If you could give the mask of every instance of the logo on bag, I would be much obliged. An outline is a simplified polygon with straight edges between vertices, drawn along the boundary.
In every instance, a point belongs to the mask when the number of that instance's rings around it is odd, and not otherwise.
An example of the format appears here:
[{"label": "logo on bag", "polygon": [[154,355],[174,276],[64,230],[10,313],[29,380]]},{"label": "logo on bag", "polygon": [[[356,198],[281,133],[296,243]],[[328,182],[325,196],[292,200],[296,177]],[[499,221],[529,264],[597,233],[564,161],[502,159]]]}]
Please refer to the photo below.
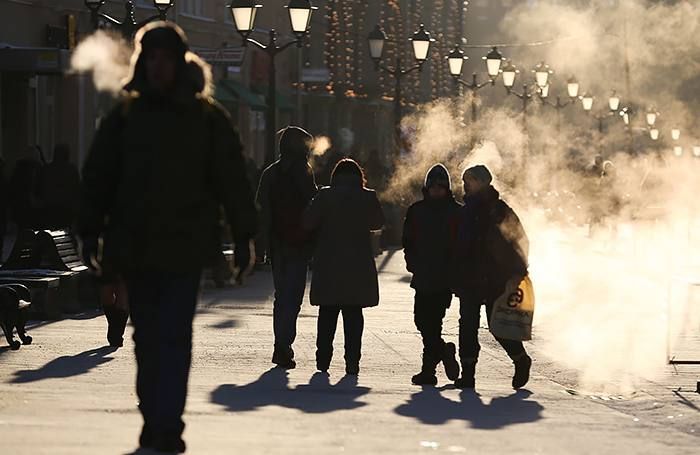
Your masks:
[{"label": "logo on bag", "polygon": [[518,288],[515,292],[511,293],[508,297],[507,302],[508,307],[512,308],[516,308],[517,307],[523,302],[524,298],[524,293],[522,289]]}]

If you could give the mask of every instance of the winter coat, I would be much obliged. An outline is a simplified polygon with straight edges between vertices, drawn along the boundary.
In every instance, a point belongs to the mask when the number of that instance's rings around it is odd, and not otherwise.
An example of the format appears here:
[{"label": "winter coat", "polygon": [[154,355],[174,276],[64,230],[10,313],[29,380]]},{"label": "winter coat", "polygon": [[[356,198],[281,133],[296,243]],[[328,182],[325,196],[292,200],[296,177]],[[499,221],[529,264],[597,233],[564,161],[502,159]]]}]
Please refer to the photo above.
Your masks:
[{"label": "winter coat", "polygon": [[452,240],[456,235],[458,212],[461,206],[454,198],[451,192],[446,198],[438,200],[431,199],[427,193],[427,189],[423,189],[424,199],[415,203],[408,208],[404,224],[402,241],[407,270],[413,274],[411,285],[416,290],[427,292],[436,292],[450,289],[450,265]]},{"label": "winter coat", "polygon": [[316,240],[313,257],[314,265],[310,297],[312,306],[348,306],[371,307],[379,304],[379,296],[377,272],[370,237],[370,231],[381,229],[384,223],[384,216],[378,199],[374,191],[363,188],[345,176],[338,176],[333,186],[322,188],[304,213],[304,227],[315,232]]},{"label": "winter coat", "polygon": [[274,256],[309,256],[311,248],[309,233],[302,228],[302,218],[304,210],[318,191],[313,172],[305,156],[293,156],[282,150],[281,158],[264,170],[260,179],[256,200],[261,212],[261,220],[264,231],[268,236],[269,246]]},{"label": "winter coat", "polygon": [[188,89],[200,85],[207,72],[196,62],[190,62],[188,69],[194,80],[179,78],[180,84],[191,84],[176,89],[177,96],[165,97],[149,92],[125,96],[101,123],[84,166],[80,216],[78,231],[82,238],[94,238],[104,233],[104,260],[120,272],[141,272],[156,271],[171,272],[194,271],[215,263],[221,252],[219,216],[221,205],[225,210],[235,241],[246,242],[257,231],[257,218],[239,138],[226,111],[208,97]]},{"label": "winter coat", "polygon": [[497,190],[490,186],[476,194],[464,198],[465,205],[459,210],[457,230],[453,242],[452,288],[459,297],[472,293],[479,293],[490,298],[495,298],[502,293],[508,280],[515,276],[525,276],[527,272],[528,240],[521,223],[514,211],[501,199]]}]

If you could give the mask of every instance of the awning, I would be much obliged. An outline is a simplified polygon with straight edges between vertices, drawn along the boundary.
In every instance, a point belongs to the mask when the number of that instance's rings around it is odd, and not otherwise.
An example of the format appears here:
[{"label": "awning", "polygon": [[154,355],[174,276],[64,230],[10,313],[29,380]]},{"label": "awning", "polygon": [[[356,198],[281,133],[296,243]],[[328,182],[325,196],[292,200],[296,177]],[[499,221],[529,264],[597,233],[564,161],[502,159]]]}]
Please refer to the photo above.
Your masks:
[{"label": "awning", "polygon": [[0,71],[15,71],[39,73],[61,73],[69,69],[70,51],[62,49],[50,48],[7,47],[5,48],[0,48]]},{"label": "awning", "polygon": [[221,102],[240,102],[246,104],[253,110],[265,110],[266,106],[263,96],[253,92],[243,85],[236,81],[228,79],[220,80],[216,87],[215,96],[216,99]]},{"label": "awning", "polygon": [[[221,102],[241,102],[247,105],[253,110],[264,111],[267,107],[265,92],[261,93],[254,91],[237,81],[230,79],[225,79],[218,82],[216,87],[215,98]],[[277,92],[276,99],[277,109],[282,110],[291,111],[295,109],[295,106],[287,96]]]}]

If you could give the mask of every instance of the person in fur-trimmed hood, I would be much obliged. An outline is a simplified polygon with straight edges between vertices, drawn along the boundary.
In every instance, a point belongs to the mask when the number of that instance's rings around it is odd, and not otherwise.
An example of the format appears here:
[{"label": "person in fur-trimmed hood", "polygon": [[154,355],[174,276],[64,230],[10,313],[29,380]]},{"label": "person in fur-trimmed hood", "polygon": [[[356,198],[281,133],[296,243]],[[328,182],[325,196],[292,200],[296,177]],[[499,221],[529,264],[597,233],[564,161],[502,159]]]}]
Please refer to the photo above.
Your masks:
[{"label": "person in fur-trimmed hood", "polygon": [[257,231],[257,217],[239,138],[226,111],[210,98],[210,68],[189,51],[184,32],[172,22],[155,22],[144,27],[136,34],[131,76],[117,105],[101,123],[84,166],[78,232],[84,261],[95,270],[104,270],[124,278],[128,292],[138,370],[137,392],[144,423],[139,442],[141,447],[167,452],[185,452],[183,417],[191,359],[192,326],[202,269],[214,262],[220,253],[219,216],[221,205],[225,209],[235,242],[235,263],[244,268],[250,260],[249,241]]},{"label": "person in fur-trimmed hood", "polygon": [[[528,240],[519,218],[507,203],[500,198],[500,194],[491,184],[493,177],[486,166],[476,165],[463,172],[464,193],[464,206],[460,209],[458,226],[453,242],[452,288],[460,299],[459,348],[463,376],[454,383],[458,388],[471,389],[475,387],[475,369],[480,349],[478,338],[481,306],[485,304],[487,317],[491,314],[495,300],[505,291],[506,283],[515,276],[524,277],[528,272]],[[528,382],[532,360],[527,354],[522,342],[496,338],[514,363],[515,371],[512,381],[512,388],[519,389]]]},{"label": "person in fur-trimmed hood", "polygon": [[449,280],[450,252],[450,239],[454,236],[460,204],[456,201],[452,193],[449,173],[442,164],[436,164],[427,173],[423,190],[424,198],[410,206],[405,219],[403,231],[403,244],[407,270],[413,274],[411,285],[415,290],[414,322],[422,337],[423,343],[422,368],[420,372],[412,377],[412,383],[416,385],[437,385],[436,366],[442,362],[447,376],[452,382],[459,377],[459,365],[455,359],[456,349],[454,343],[446,343],[442,337],[442,325],[447,309],[451,306],[452,296]]}]

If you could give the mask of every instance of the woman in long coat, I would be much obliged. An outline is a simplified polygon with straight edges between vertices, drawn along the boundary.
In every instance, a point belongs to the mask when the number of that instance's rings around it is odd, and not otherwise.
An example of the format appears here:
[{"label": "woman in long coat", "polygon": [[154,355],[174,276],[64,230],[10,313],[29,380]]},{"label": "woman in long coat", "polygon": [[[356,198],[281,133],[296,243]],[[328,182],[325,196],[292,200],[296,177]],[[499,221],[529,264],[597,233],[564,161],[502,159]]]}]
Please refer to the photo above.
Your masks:
[{"label": "woman in long coat", "polygon": [[331,186],[322,189],[312,201],[304,214],[304,226],[315,233],[314,266],[311,288],[311,304],[319,308],[316,361],[318,370],[326,372],[330,365],[338,316],[342,311],[345,337],[346,374],[358,375],[361,352],[361,341],[364,324],[362,309],[379,305],[379,297],[377,273],[372,250],[370,232],[381,229],[384,223],[384,216],[375,192],[366,188],[364,174],[359,165],[351,159],[343,159],[335,166],[331,178]]}]

